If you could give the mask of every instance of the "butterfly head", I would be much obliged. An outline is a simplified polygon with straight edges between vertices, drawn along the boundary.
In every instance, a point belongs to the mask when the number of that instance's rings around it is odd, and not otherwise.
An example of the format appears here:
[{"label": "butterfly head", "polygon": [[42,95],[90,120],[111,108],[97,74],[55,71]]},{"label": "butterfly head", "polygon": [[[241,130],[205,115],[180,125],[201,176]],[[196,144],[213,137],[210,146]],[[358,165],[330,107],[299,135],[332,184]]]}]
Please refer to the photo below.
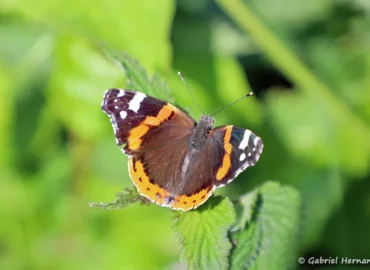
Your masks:
[{"label": "butterfly head", "polygon": [[212,129],[213,127],[213,123],[214,125],[215,120],[212,116],[203,114],[201,117],[200,122],[199,120],[198,126],[202,126],[206,127],[207,132],[208,131]]},{"label": "butterfly head", "polygon": [[191,142],[192,146],[197,149],[200,150],[204,146],[207,139],[208,139],[208,135],[211,129],[213,128],[214,118],[208,115],[202,115],[202,116],[199,122],[194,128],[193,136]]}]

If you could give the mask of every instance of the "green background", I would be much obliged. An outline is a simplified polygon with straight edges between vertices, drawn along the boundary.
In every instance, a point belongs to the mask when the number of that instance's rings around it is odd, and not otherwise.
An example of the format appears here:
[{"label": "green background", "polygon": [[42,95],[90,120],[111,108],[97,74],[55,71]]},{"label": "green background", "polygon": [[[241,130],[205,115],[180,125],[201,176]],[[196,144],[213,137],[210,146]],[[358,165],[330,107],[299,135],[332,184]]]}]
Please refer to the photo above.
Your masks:
[{"label": "green background", "polygon": [[257,94],[216,115],[216,125],[231,124],[252,130],[263,139],[265,146],[259,163],[242,174],[232,184],[215,192],[234,199],[269,179],[293,186],[300,192],[303,204],[298,256],[336,256],[364,258],[370,254],[370,64],[370,2],[362,0],[324,0],[320,1],[286,0],[248,0],[241,7],[238,0],[216,2],[203,0],[181,1],[160,0],[118,1],[90,1],[0,0],[0,269],[175,269],[186,266],[179,264],[180,244],[172,231],[172,211],[155,205],[145,206],[135,204],[121,211],[103,211],[90,208],[88,202],[113,201],[116,193],[132,185],[127,172],[127,159],[116,146],[109,120],[99,107],[105,90],[112,87],[125,87],[126,79],[120,67],[101,52],[103,47],[124,51],[137,58],[150,75],[157,74],[167,79],[172,97],[164,92],[158,96],[184,108],[197,120],[201,115],[177,74],[178,69],[183,73],[192,92],[204,112],[210,114],[253,90]]}]

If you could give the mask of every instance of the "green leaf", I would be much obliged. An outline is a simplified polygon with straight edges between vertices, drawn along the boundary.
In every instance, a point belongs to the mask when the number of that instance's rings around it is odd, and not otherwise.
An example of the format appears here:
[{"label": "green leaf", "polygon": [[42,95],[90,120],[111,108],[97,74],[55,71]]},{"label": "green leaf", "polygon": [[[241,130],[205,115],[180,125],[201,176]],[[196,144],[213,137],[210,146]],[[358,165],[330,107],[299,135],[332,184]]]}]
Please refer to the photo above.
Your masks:
[{"label": "green leaf", "polygon": [[170,98],[170,91],[168,86],[165,80],[160,78],[158,75],[154,75],[150,79],[144,67],[140,64],[138,60],[134,58],[126,52],[118,52],[111,49],[103,48],[107,55],[120,65],[123,69],[128,80],[126,88],[136,91],[143,92],[149,95],[168,101]]},{"label": "green leaf", "polygon": [[[300,234],[300,250],[309,250],[313,248],[322,241],[323,231],[326,228],[328,220],[343,201],[343,195],[346,189],[348,180],[342,175],[336,166],[321,168],[315,168],[307,161],[294,157],[288,156],[288,158],[279,171],[275,173],[276,179],[282,179],[284,184],[294,186],[299,192],[301,196],[302,206],[302,224]],[[289,166],[289,173],[286,171]]]},{"label": "green leaf", "polygon": [[236,223],[233,227],[233,231],[242,230],[244,229],[247,224],[251,221],[253,215],[253,211],[257,202],[259,193],[255,190],[244,195],[239,198],[239,203],[241,207],[240,206],[241,209],[238,214],[238,218]]},{"label": "green leaf", "polygon": [[145,204],[149,202],[146,198],[142,196],[137,192],[135,187],[128,187],[123,190],[123,191],[116,194],[117,199],[116,200],[112,202],[106,203],[105,204],[101,202],[99,203],[89,203],[90,207],[105,210],[123,209],[132,204],[138,202],[142,202],[140,203]]},{"label": "green leaf", "polygon": [[174,228],[180,241],[182,247],[181,260],[186,261],[189,269],[228,269],[228,256],[232,246],[228,238],[228,231],[235,221],[235,213],[233,205],[228,198],[212,197],[207,203],[196,210],[179,214],[175,221]]},{"label": "green leaf", "polygon": [[[297,249],[297,235],[299,226],[300,208],[300,200],[299,193],[294,189],[290,187],[282,187],[278,184],[273,182],[268,182],[258,190],[258,196],[251,220],[244,230],[232,234],[232,238],[235,246],[231,254],[231,269],[285,269],[294,267],[296,256],[295,252]],[[254,200],[246,200],[245,207],[250,208],[250,202]]]}]

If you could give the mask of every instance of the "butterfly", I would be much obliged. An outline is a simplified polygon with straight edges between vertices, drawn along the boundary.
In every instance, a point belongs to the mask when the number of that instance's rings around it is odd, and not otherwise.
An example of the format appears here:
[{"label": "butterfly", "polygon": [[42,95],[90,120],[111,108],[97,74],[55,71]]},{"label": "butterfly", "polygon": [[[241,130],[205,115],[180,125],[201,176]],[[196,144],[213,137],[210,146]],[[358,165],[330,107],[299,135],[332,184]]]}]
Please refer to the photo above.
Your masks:
[{"label": "butterfly", "polygon": [[215,188],[223,186],[231,182],[234,178],[248,167],[256,164],[263,150],[263,144],[262,139],[249,130],[230,125],[219,126],[213,129],[214,118],[208,115],[202,115],[198,123],[182,110],[166,102],[136,91],[112,88],[105,92],[102,103],[102,109],[110,118],[117,144],[128,157],[128,168],[130,176],[139,193],[158,205],[167,207],[177,210],[187,211],[196,208],[205,202],[213,193]]}]

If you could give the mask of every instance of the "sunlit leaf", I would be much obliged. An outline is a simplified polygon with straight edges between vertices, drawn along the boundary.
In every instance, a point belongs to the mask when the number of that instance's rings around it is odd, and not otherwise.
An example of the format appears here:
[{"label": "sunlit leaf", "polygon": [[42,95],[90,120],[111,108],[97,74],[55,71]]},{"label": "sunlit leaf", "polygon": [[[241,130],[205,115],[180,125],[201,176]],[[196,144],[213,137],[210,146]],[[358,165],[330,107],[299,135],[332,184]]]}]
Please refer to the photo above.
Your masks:
[{"label": "sunlit leaf", "polygon": [[[283,187],[278,184],[273,182],[267,183],[258,190],[258,197],[253,212],[252,220],[247,224],[244,230],[234,233],[232,237],[235,247],[232,251],[231,258],[231,269],[286,269],[294,266],[296,257],[298,242],[297,235],[300,223],[300,197],[297,191],[290,187]],[[246,207],[250,208],[250,200],[247,200]]]},{"label": "sunlit leaf", "polygon": [[244,230],[245,226],[249,224],[251,220],[253,215],[254,209],[258,200],[259,195],[257,191],[256,190],[248,193],[240,197],[238,202],[240,205],[240,209],[241,207],[240,213],[237,214],[238,218],[236,223],[233,227],[232,231]]},{"label": "sunlit leaf", "polygon": [[127,79],[127,84],[126,88],[132,90],[145,93],[151,96],[165,100],[170,101],[170,91],[167,84],[165,80],[156,74],[150,77],[145,69],[139,62],[139,61],[132,56],[125,52],[121,52],[110,50],[107,48],[103,48],[108,56],[122,67]]},{"label": "sunlit leaf", "polygon": [[196,210],[182,213],[175,219],[174,228],[182,246],[181,259],[187,262],[189,269],[228,269],[228,256],[232,246],[228,238],[228,231],[235,220],[235,211],[229,199],[218,197],[212,197],[207,203]]},{"label": "sunlit leaf", "polygon": [[147,203],[151,203],[147,200],[137,192],[135,187],[131,187],[129,188],[125,188],[123,191],[116,194],[117,199],[115,201],[107,203],[89,203],[90,207],[104,210],[123,209],[132,204],[138,202],[140,202],[144,204]]}]

